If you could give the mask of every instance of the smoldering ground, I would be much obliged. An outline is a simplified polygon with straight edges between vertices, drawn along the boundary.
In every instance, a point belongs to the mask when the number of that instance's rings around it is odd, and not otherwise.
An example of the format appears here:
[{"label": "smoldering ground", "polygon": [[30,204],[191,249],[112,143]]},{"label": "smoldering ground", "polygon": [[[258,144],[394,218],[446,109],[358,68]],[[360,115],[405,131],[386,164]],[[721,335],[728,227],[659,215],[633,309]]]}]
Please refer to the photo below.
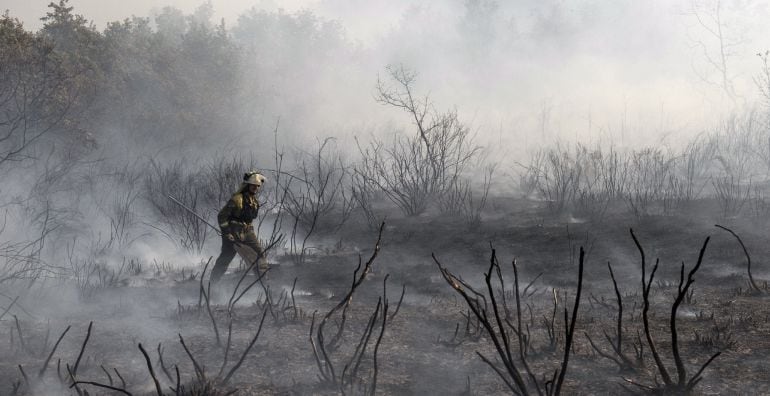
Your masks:
[{"label": "smoldering ground", "polygon": [[[151,15],[111,23],[79,3],[59,2],[39,11],[40,24],[17,21],[14,7],[2,19],[0,153],[3,214],[0,279],[1,390],[13,394],[109,393],[156,394],[333,394],[338,393],[447,394],[672,392],[765,393],[769,384],[761,372],[768,330],[766,249],[768,157],[767,72],[762,4],[689,3],[642,6],[628,3],[456,2],[420,4],[397,2],[385,10],[343,1],[325,1],[295,11],[262,4],[219,23],[214,3],[184,9],[156,8]],[[223,283],[209,287],[210,258],[219,252],[220,236],[197,216],[211,222],[249,169],[258,169],[269,179],[260,194],[261,209],[255,225],[274,267],[260,280],[245,263],[234,262]],[[629,227],[646,254],[645,268]],[[712,236],[700,262],[698,252],[708,234]],[[694,285],[683,284],[698,262]],[[585,251],[582,279],[578,273],[581,246]],[[390,16],[374,24],[360,16]]]}]

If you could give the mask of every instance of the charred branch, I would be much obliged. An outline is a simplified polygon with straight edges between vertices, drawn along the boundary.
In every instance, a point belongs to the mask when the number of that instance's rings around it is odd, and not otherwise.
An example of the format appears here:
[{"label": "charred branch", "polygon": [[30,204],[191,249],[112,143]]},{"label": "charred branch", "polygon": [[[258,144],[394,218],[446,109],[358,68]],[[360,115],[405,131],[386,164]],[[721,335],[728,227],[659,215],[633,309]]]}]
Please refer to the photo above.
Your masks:
[{"label": "charred branch", "polygon": [[613,354],[607,354],[598,347],[587,332],[584,333],[594,351],[603,357],[614,362],[618,366],[621,371],[634,371],[641,363],[638,353],[636,363],[623,352],[623,307],[622,296],[620,292],[610,263],[608,261],[607,266],[612,281],[618,307],[618,312],[616,328],[616,332],[614,340],[610,336],[606,330],[603,330],[603,334],[610,346]]},{"label": "charred branch", "polygon": [[[513,326],[510,321],[503,317],[501,312],[507,311],[496,299],[492,279],[493,271],[497,276],[497,280],[502,287],[503,281],[495,250],[492,249],[489,268],[485,274],[486,294],[477,291],[466,282],[451,273],[448,269],[444,268],[433,254],[433,259],[445,280],[463,299],[487,332],[503,365],[502,369],[477,350],[479,357],[496,372],[514,394],[521,395],[537,394],[558,395],[561,391],[569,361],[582,288],[584,252],[581,247],[580,254],[577,291],[571,319],[565,307],[564,315],[565,321],[565,348],[560,367],[553,372],[553,376],[549,379],[538,380],[530,368],[524,351],[526,338],[522,336],[520,292],[518,282],[518,271],[514,259],[515,294],[517,302],[517,326]],[[515,360],[511,347],[512,343],[511,336],[505,328],[510,328],[518,338],[519,354]],[[526,380],[519,367],[519,362],[524,370]],[[494,316],[490,317],[490,310]]]},{"label": "charred branch", "polygon": [[162,388],[158,380],[154,370],[149,356],[146,351],[143,347],[139,342],[138,347],[144,357],[150,375],[153,380],[156,390],[158,396],[163,396]]},{"label": "charred branch", "polygon": [[753,277],[751,270],[751,258],[745,245],[740,237],[732,230],[726,227],[717,224],[715,226],[728,232],[736,238],[740,245],[743,251],[747,261],[747,272],[749,280],[749,284],[754,292],[761,292],[762,289],[757,285]]},{"label": "charred branch", "polygon": [[[324,381],[337,385],[339,381],[329,356],[329,349],[340,339],[345,322],[345,314],[347,309],[352,301],[352,297],[356,290],[363,282],[370,271],[375,259],[379,253],[382,234],[385,224],[383,221],[380,226],[378,237],[372,254],[362,268],[362,261],[360,257],[358,265],[353,274],[353,281],[349,290],[342,300],[326,314],[320,322],[314,339],[312,333],[315,321],[315,313],[313,316],[313,320],[311,324],[311,344],[316,361],[319,366],[320,374]],[[337,332],[333,339],[327,344],[325,340],[324,331],[325,324],[334,314],[342,309],[343,316]]]},{"label": "charred branch", "polygon": [[38,378],[42,378],[46,371],[49,363],[58,347],[61,341],[72,326],[68,326],[62,333],[57,340],[48,356],[45,361],[38,374]]},{"label": "charred branch", "polygon": [[643,313],[643,322],[645,335],[660,375],[664,383],[656,389],[665,393],[684,394],[690,394],[702,378],[702,374],[705,369],[722,352],[717,352],[708,359],[693,376],[688,379],[687,372],[680,350],[676,319],[678,310],[694,281],[694,276],[701,266],[710,237],[706,238],[700,250],[696,264],[688,273],[686,279],[684,262],[680,268],[680,277],[676,297],[672,305],[669,320],[669,325],[671,336],[671,346],[674,362],[676,367],[677,381],[673,380],[658,352],[651,334],[648,316],[650,301],[649,294],[654,276],[658,266],[658,259],[648,279],[645,278],[646,268],[644,250],[632,230],[631,235],[640,253],[642,264],[642,279],[644,306]]}]

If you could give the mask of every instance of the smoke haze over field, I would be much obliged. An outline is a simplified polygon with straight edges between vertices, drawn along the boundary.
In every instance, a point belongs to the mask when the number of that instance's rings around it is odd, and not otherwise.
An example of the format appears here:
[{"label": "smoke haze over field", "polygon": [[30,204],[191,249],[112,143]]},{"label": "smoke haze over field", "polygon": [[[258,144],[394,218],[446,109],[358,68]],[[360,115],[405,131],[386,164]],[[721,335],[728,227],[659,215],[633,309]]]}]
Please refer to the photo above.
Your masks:
[{"label": "smoke haze over field", "polygon": [[[21,166],[7,168],[3,201],[27,208],[8,215],[23,240],[46,230],[46,221],[63,224],[50,230],[66,248],[72,233],[88,240],[118,239],[119,247],[142,246],[142,259],[149,260],[156,248],[186,262],[190,259],[151,238],[161,230],[167,243],[176,244],[191,224],[171,222],[157,230],[156,217],[177,218],[165,195],[189,188],[188,201],[210,218],[229,195],[244,167],[273,169],[273,142],[286,149],[285,170],[293,171],[323,146],[329,156],[339,155],[348,171],[361,156],[351,138],[355,136],[366,150],[369,138],[389,140],[397,130],[410,137],[415,129],[410,115],[377,99],[378,80],[387,89],[399,89],[386,67],[399,64],[417,74],[410,87],[417,98],[428,94],[435,115],[462,131],[466,127],[500,164],[500,174],[508,174],[534,150],[561,141],[629,147],[677,145],[704,131],[718,130],[722,119],[766,105],[759,86],[763,63],[757,53],[770,48],[769,6],[753,1],[723,3],[686,0],[653,2],[621,1],[496,1],[484,0],[362,2],[350,0],[301,1],[123,2],[72,0],[59,6],[13,0],[4,3],[10,18],[20,18],[28,35],[53,42],[71,76],[66,85],[72,94],[65,119],[51,124],[56,128],[19,158]],[[210,236],[192,250],[199,254],[217,240]],[[341,176],[346,189],[360,169]],[[511,180],[503,177],[495,188],[507,187]],[[750,172],[735,175],[739,181],[753,177]],[[464,167],[464,177],[482,172]],[[340,138],[324,147],[324,137]],[[100,249],[84,246],[86,256]],[[411,215],[426,208],[407,208]]]},{"label": "smoke haze over field", "polygon": [[[770,48],[770,30],[765,22],[770,16],[767,4],[756,1],[724,2],[720,3],[691,0],[643,2],[629,1],[528,1],[498,2],[482,0],[364,2],[348,0],[304,1],[236,1],[213,1],[212,24],[222,18],[240,45],[258,45],[257,54],[278,58],[274,67],[261,70],[246,64],[242,69],[246,99],[235,103],[246,108],[232,115],[256,131],[263,141],[280,116],[283,127],[303,137],[335,135],[363,135],[390,122],[407,126],[408,118],[398,112],[378,105],[373,99],[374,83],[386,64],[402,64],[418,72],[417,88],[420,94],[430,93],[438,109],[456,108],[485,142],[534,145],[555,140],[611,140],[620,145],[654,144],[663,139],[673,142],[708,128],[731,112],[756,105],[759,92],[754,82],[762,66],[756,54]],[[180,0],[127,2],[72,0],[76,12],[95,22],[97,29],[104,29],[108,23],[131,16],[157,16],[166,5],[179,8],[184,14],[192,14],[201,2]],[[315,18],[321,32],[327,33],[323,48],[304,46],[302,32],[261,30],[246,20],[259,21],[259,11]],[[27,28],[39,29],[46,2],[10,1],[3,6],[23,20]],[[721,28],[721,41],[713,35]],[[247,98],[259,96],[256,105]]]},{"label": "smoke haze over field", "polygon": [[[618,364],[622,372],[656,384],[652,346],[646,314],[652,286],[654,312],[666,312],[682,258],[690,269],[701,236],[720,232],[698,278],[697,300],[680,284],[671,317],[682,322],[682,343],[663,341],[669,363],[668,345],[702,353],[715,346],[696,332],[713,327],[733,349],[705,371],[703,365],[689,383],[716,392],[770,389],[760,363],[770,352],[770,314],[766,308],[770,214],[770,6],[759,0],[516,0],[374,1],[352,0],[136,0],[3,1],[0,18],[0,332],[11,338],[0,347],[0,395],[11,389],[39,395],[22,368],[39,370],[52,334],[71,325],[80,338],[92,321],[98,329],[81,371],[67,379],[50,371],[37,377],[67,387],[80,380],[127,369],[130,390],[153,391],[136,344],[168,347],[167,363],[194,361],[189,345],[207,368],[249,362],[233,385],[246,392],[289,394],[374,393],[380,352],[382,394],[431,393],[503,394],[505,384],[477,357],[498,353],[510,370],[512,355],[488,343],[500,334],[518,337],[519,360],[535,359],[533,384],[552,375],[551,364],[574,353],[567,392],[617,393],[616,367],[598,364],[588,334],[600,335],[620,310],[617,344],[604,332],[615,352],[639,350],[634,365]],[[197,386],[229,385],[183,362],[182,378]],[[86,348],[71,333],[59,355],[66,369]],[[471,314],[489,302],[507,317],[490,326]],[[604,297],[617,273],[627,310]],[[508,320],[513,302],[529,311],[525,335],[520,311],[516,327]],[[577,329],[579,348],[559,340],[566,328]],[[644,259],[659,256],[662,267],[647,278]],[[487,289],[490,299],[455,295],[471,288]],[[737,242],[713,224],[727,224],[746,238]],[[654,314],[655,337],[663,340],[664,315]],[[159,356],[164,386],[176,382]],[[566,324],[571,299],[578,328]],[[746,249],[757,255],[756,283]],[[581,298],[584,247],[587,293]],[[32,355],[24,342],[43,341]],[[638,293],[640,252],[644,293]],[[675,312],[685,296],[687,316]],[[265,317],[267,332],[254,347]],[[496,258],[513,263],[501,272]]]},{"label": "smoke haze over field", "polygon": [[[55,210],[53,235],[69,237],[73,233],[87,240],[113,239],[121,227],[134,231],[117,244],[128,247],[162,231],[169,243],[179,244],[178,233],[188,234],[190,223],[171,223],[155,230],[157,217],[179,217],[165,196],[189,187],[188,203],[212,217],[233,189],[243,168],[275,169],[274,142],[286,153],[284,169],[293,172],[325,146],[329,169],[342,165],[341,185],[350,188],[355,175],[361,176],[361,158],[389,145],[396,131],[414,137],[414,116],[378,99],[378,82],[393,93],[400,89],[388,66],[402,66],[416,76],[410,87],[415,98],[429,97],[429,121],[441,120],[452,131],[468,131],[500,167],[494,188],[504,190],[532,152],[564,141],[627,148],[685,146],[696,133],[722,131],[721,122],[733,114],[746,114],[767,104],[757,81],[762,81],[763,61],[756,54],[770,48],[769,7],[758,0],[724,3],[689,0],[651,2],[582,0],[573,2],[522,0],[507,2],[480,0],[363,2],[350,0],[298,1],[210,1],[127,2],[80,0],[51,4],[13,0],[4,2],[9,14],[5,21],[13,33],[40,46],[53,45],[57,52],[50,61],[61,62],[67,96],[53,90],[40,93],[51,100],[38,108],[65,108],[65,118],[31,127],[48,132],[17,159],[20,166],[7,166],[4,200],[27,208],[8,214],[26,239],[37,234],[48,210]],[[463,178],[479,183],[482,165],[475,169],[458,167]],[[38,60],[20,52],[18,70],[27,69]],[[760,134],[755,134],[737,148],[764,144]],[[545,167],[535,164],[526,168],[542,181]],[[148,253],[155,247],[173,256],[167,246],[149,244]],[[466,139],[452,147],[473,150]],[[736,180],[751,179],[754,174],[738,172]],[[761,124],[749,116],[747,131]],[[353,137],[370,153],[358,151]],[[200,253],[211,237],[194,248]],[[406,208],[413,215],[425,206]],[[758,121],[765,122],[764,113],[756,111]],[[325,137],[339,138],[324,146]]]}]

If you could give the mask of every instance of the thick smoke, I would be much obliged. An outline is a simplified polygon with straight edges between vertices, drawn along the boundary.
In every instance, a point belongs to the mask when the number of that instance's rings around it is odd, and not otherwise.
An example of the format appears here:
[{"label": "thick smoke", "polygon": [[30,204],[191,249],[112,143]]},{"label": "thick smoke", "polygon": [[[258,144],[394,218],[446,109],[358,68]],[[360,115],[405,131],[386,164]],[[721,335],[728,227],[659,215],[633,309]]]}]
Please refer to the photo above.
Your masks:
[{"label": "thick smoke", "polygon": [[[770,214],[765,181],[770,165],[766,118],[770,96],[768,6],[758,1],[722,2],[682,0],[664,2],[524,0],[508,1],[479,0],[366,2],[350,0],[117,2],[74,0],[50,4],[11,0],[1,25],[0,106],[12,122],[0,122],[0,161],[2,224],[0,228],[0,288],[5,299],[21,294],[20,307],[35,307],[28,320],[43,318],[102,320],[131,335],[131,342],[173,338],[178,329],[165,319],[182,317],[204,294],[195,280],[221,245],[216,231],[168,198],[178,199],[210,222],[238,186],[244,171],[257,168],[268,176],[257,228],[266,245],[276,242],[269,258],[304,276],[298,283],[309,307],[323,309],[342,294],[338,278],[319,268],[331,261],[346,273],[372,242],[363,236],[387,217],[389,239],[365,301],[374,306],[383,276],[426,287],[406,297],[406,305],[433,308],[432,296],[444,288],[426,250],[446,251],[441,259],[475,287],[484,288],[476,263],[486,261],[490,240],[503,241],[499,257],[522,257],[522,278],[537,279],[543,268],[567,268],[577,245],[598,246],[589,257],[616,262],[622,286],[636,285],[636,251],[613,237],[624,230],[596,231],[614,215],[639,222],[684,213],[700,216],[711,211],[726,219]],[[406,330],[426,339],[454,325],[454,315],[427,326],[412,321]],[[563,254],[526,249],[544,229]],[[571,289],[574,282],[546,273],[538,284],[543,295],[553,288]],[[485,369],[475,359],[473,365],[447,368],[456,377],[448,387],[464,386],[466,374]],[[445,373],[425,372],[428,382],[413,384],[412,392],[426,393]],[[277,287],[285,303],[294,284],[279,277]],[[400,159],[410,171],[401,184],[393,183]],[[215,290],[210,297],[220,308],[228,303],[229,294]],[[270,292],[266,286],[252,288],[247,298],[262,298]],[[451,149],[437,161],[430,144]],[[429,144],[425,126],[444,133]],[[432,237],[454,232],[462,233],[455,241]],[[745,224],[756,236],[767,224]],[[189,331],[208,335],[208,324]],[[736,271],[720,269],[711,274],[736,275]],[[660,271],[675,278],[676,267]],[[16,95],[23,87],[34,95]]]},{"label": "thick smoke", "polygon": [[[531,145],[558,139],[607,140],[629,146],[655,143],[698,133],[731,112],[754,104],[759,94],[754,79],[762,65],[756,54],[768,48],[763,20],[769,11],[759,2],[725,3],[686,1],[642,4],[635,2],[502,2],[486,1],[418,2],[398,1],[378,6],[347,1],[330,1],[263,3],[236,2],[203,4],[177,2],[178,12],[154,4],[138,2],[130,10],[110,7],[115,15],[91,8],[89,3],[72,3],[76,11],[96,20],[98,29],[127,15],[150,16],[149,24],[178,37],[185,28],[185,15],[194,15],[204,23],[217,26],[222,17],[240,56],[218,55],[237,62],[238,79],[222,93],[237,98],[226,113],[230,116],[233,128],[211,125],[230,147],[242,145],[244,138],[253,137],[251,144],[263,145],[280,116],[285,130],[302,136],[335,135],[358,132],[365,126],[389,121],[409,125],[397,112],[385,110],[371,100],[374,81],[386,64],[403,64],[419,72],[418,90],[430,94],[440,109],[456,107],[487,141],[524,142]],[[35,19],[45,11],[22,4],[10,8],[23,16],[31,28],[40,26]],[[159,95],[140,87],[152,100]],[[711,34],[719,27],[721,38]],[[232,134],[221,129],[236,129]]]}]

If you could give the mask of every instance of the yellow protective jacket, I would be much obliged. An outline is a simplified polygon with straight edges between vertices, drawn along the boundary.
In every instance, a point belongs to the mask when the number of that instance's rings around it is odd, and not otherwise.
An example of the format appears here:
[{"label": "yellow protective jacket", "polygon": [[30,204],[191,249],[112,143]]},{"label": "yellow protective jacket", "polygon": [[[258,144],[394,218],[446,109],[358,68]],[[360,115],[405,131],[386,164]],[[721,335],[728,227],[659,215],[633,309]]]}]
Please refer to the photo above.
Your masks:
[{"label": "yellow protective jacket", "polygon": [[259,206],[256,195],[245,192],[239,192],[234,194],[224,207],[218,212],[218,222],[223,235],[226,234],[239,231],[245,227],[250,225],[253,220],[257,217]]}]

